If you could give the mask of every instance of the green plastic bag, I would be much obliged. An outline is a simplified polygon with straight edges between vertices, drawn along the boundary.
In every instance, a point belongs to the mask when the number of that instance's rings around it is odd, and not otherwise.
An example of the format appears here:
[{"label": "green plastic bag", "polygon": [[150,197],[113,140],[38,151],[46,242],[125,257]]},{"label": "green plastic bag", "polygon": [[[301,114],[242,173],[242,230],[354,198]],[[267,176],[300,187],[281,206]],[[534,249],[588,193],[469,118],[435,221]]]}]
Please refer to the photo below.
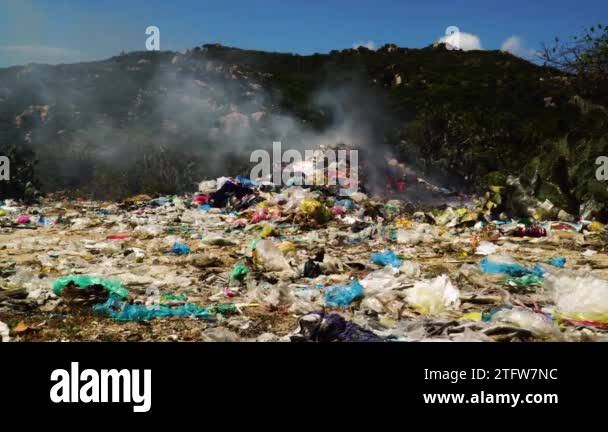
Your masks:
[{"label": "green plastic bag", "polygon": [[77,275],[70,275],[58,279],[53,285],[53,292],[57,295],[61,295],[62,290],[69,284],[72,283],[81,288],[84,288],[95,285],[102,285],[108,292],[112,296],[122,299],[127,298],[129,290],[118,280],[106,279],[91,276]]},{"label": "green plastic bag", "polygon": [[236,264],[235,265],[229,275],[230,279],[235,280],[242,281],[246,275],[249,271],[249,269],[244,263],[240,262]]}]

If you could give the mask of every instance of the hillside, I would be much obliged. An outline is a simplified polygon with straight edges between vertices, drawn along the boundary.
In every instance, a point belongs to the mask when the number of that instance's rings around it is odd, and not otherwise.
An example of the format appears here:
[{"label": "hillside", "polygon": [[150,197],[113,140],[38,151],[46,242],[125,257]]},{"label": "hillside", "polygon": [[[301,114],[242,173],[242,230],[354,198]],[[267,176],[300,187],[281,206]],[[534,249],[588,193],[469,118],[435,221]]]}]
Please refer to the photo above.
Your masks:
[{"label": "hillside", "polygon": [[595,180],[595,157],[608,154],[608,123],[604,100],[593,100],[568,76],[499,51],[451,51],[440,45],[417,50],[387,45],[376,51],[360,48],[307,56],[244,50],[208,44],[182,54],[171,52],[133,52],[97,62],[53,66],[35,65],[0,69],[0,154],[12,155],[12,173],[22,173],[16,181],[0,184],[2,195],[23,195],[25,180],[32,176],[43,192],[68,190],[103,198],[124,196],[140,192],[169,193],[193,189],[193,183],[205,177],[248,172],[250,151],[281,139],[286,147],[310,147],[339,140],[365,149],[379,158],[392,154],[438,180],[464,191],[484,190],[489,184],[501,184],[508,174],[523,175],[538,196],[573,211],[590,198],[606,203],[606,186]]}]

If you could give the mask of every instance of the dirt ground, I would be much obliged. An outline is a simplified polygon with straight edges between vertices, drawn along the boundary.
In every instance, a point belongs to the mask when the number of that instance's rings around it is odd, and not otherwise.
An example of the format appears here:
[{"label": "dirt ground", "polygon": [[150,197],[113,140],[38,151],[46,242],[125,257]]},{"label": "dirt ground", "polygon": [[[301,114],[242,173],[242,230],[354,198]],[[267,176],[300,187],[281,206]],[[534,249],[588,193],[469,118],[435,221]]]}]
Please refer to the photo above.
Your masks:
[{"label": "dirt ground", "polygon": [[[0,235],[0,321],[8,325],[12,341],[285,341],[298,330],[298,319],[310,312],[323,310],[337,313],[388,340],[603,340],[608,334],[604,325],[556,318],[555,300],[542,283],[515,285],[505,275],[484,273],[478,267],[485,254],[479,254],[480,244],[491,245],[493,254],[507,255],[526,266],[541,262],[549,271],[581,272],[603,281],[608,279],[608,265],[604,237],[598,232],[555,229],[538,238],[506,236],[498,226],[453,223],[443,226],[422,220],[420,216],[405,212],[391,218],[367,217],[356,209],[319,224],[283,208],[280,218],[251,223],[256,207],[237,212],[203,211],[179,200],[152,206],[143,200],[126,203],[45,201],[41,207],[18,210],[31,216],[30,224],[17,224],[5,217]],[[215,304],[237,304],[238,312],[204,319],[187,316],[125,322],[93,312],[92,307],[78,307],[51,289],[59,278],[69,275],[92,275],[120,281],[129,291],[127,304],[148,305],[160,302],[170,308],[190,303],[202,307]],[[371,253],[392,250],[414,273],[394,272],[395,284],[372,296],[376,288],[369,290],[345,307],[329,307],[323,300],[324,288],[381,275],[382,266],[371,262]],[[435,313],[425,313],[408,299],[408,292],[420,280],[431,280],[445,274],[458,290],[458,304]],[[500,309],[529,311],[548,319],[558,332],[536,330],[520,320],[494,322],[481,317]],[[286,269],[270,269],[254,243],[268,239],[289,265]],[[229,272],[240,262],[248,268],[245,277],[234,281]],[[546,261],[558,257],[565,258],[565,270],[553,269]],[[304,266],[309,261],[319,266],[318,274],[306,276]],[[171,251],[176,242],[190,249],[182,256]],[[403,241],[394,235],[404,231],[421,236]]]}]

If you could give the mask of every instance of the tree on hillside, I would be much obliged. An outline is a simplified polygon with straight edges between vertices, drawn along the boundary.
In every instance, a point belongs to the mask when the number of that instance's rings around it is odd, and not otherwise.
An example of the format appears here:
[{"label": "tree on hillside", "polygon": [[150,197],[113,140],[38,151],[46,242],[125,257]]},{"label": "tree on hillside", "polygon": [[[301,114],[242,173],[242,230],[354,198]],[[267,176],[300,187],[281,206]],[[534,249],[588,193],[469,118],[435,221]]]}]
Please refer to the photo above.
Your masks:
[{"label": "tree on hillside", "polygon": [[544,45],[540,55],[546,65],[555,67],[573,74],[587,84],[587,88],[595,95],[599,96],[606,95],[605,91],[608,87],[608,26],[599,24],[585,30],[582,35],[576,36],[564,42],[557,37],[551,46]]}]

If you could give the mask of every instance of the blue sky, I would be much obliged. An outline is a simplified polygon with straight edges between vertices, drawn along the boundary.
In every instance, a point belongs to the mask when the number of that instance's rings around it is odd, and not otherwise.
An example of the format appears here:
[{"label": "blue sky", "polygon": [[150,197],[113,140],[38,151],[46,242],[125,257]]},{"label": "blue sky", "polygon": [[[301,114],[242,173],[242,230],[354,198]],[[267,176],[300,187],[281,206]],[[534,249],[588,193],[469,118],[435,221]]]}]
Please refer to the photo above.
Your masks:
[{"label": "blue sky", "polygon": [[181,50],[206,43],[216,42],[237,47],[308,54],[352,47],[355,43],[369,43],[377,47],[389,42],[408,47],[424,47],[441,37],[449,25],[457,26],[461,32],[470,33],[484,49],[499,49],[511,37],[508,46],[525,56],[556,36],[566,37],[579,33],[584,27],[602,23],[608,24],[608,0],[602,0],[512,0],[508,1],[480,0],[461,1],[331,0],[284,1],[272,0],[172,0],[0,0],[0,67],[31,62],[73,62],[107,58],[120,52],[145,49],[145,28],[150,25],[159,26],[161,34],[161,50]]}]

